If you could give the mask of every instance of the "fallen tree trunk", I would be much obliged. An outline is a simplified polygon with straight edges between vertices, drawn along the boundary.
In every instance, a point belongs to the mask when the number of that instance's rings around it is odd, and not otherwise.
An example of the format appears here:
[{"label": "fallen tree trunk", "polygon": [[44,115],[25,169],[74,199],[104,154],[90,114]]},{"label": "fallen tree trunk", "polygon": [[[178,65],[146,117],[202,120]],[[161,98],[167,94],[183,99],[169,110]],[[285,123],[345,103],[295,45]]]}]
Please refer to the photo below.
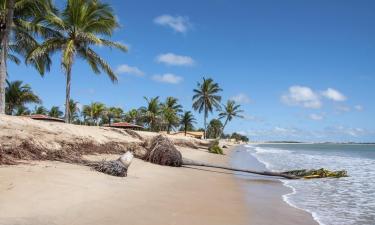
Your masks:
[{"label": "fallen tree trunk", "polygon": [[229,170],[233,171],[250,173],[259,175],[270,176],[281,177],[289,179],[299,179],[300,177],[295,176],[281,173],[265,171],[258,171],[252,170],[240,169],[229,167],[218,165],[211,164],[207,163],[199,162],[188,159],[183,158],[182,166],[197,166],[215,168]]}]

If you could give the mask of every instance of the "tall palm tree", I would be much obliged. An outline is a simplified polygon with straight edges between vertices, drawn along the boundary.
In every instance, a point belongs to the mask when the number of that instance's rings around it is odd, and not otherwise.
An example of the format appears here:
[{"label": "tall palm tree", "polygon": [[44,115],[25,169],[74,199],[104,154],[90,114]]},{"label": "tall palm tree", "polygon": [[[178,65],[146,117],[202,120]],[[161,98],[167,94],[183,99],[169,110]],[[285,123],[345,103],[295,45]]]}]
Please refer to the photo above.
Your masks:
[{"label": "tall palm tree", "polygon": [[63,113],[59,108],[58,106],[52,106],[49,112],[48,113],[48,114],[50,117],[59,118],[63,115]]},{"label": "tall palm tree", "polygon": [[7,81],[6,80],[7,86],[5,90],[6,108],[6,114],[12,115],[15,109],[29,103],[41,103],[41,101],[39,97],[32,91],[31,87],[27,84],[23,84],[23,82],[21,81],[15,81],[11,82]]},{"label": "tall palm tree", "polygon": [[180,123],[184,131],[186,137],[187,133],[188,128],[189,129],[192,129],[194,125],[196,122],[195,118],[194,117],[191,112],[192,111],[186,111],[181,118]]},{"label": "tall palm tree", "polygon": [[179,125],[179,116],[178,114],[182,112],[182,107],[179,103],[178,105],[178,99],[173,97],[167,97],[165,102],[162,105],[162,111],[164,122],[166,125],[166,129],[168,134],[169,134],[172,128]]},{"label": "tall palm tree", "polygon": [[38,59],[41,54],[51,54],[60,51],[62,52],[61,65],[64,70],[66,78],[65,122],[70,122],[69,106],[71,83],[72,67],[76,58],[79,57],[86,61],[90,66],[94,73],[99,74],[102,70],[108,75],[112,82],[117,82],[117,77],[107,62],[103,59],[93,50],[92,46],[103,46],[120,49],[127,52],[127,48],[122,44],[101,38],[104,36],[110,37],[114,31],[118,26],[117,20],[111,7],[107,4],[102,3],[100,0],[67,0],[67,4],[62,12],[52,13],[48,13],[45,18],[45,24],[56,32],[55,36],[45,39],[47,40],[29,54],[28,59]]},{"label": "tall palm tree", "polygon": [[70,120],[69,123],[70,123],[77,119],[78,119],[78,115],[80,111],[79,106],[79,102],[75,101],[72,99],[70,99],[69,102],[69,114],[70,112],[69,119]]},{"label": "tall palm tree", "polygon": [[213,109],[220,109],[220,106],[221,96],[217,94],[222,91],[218,84],[214,82],[211,78],[205,79],[207,78],[203,78],[203,82],[197,84],[197,88],[192,91],[196,94],[194,94],[193,99],[193,109],[199,112],[200,113],[204,112],[204,130],[205,128],[204,136],[206,139],[207,125],[207,118],[209,113],[212,113]]},{"label": "tall palm tree", "polygon": [[240,109],[241,105],[237,104],[236,103],[236,102],[232,100],[228,100],[226,104],[226,105],[223,106],[223,108],[219,114],[219,119],[221,119],[225,118],[225,120],[221,133],[219,137],[219,139],[222,133],[223,133],[226,126],[228,122],[229,122],[234,118],[244,118],[244,116],[240,114],[244,112],[244,111]]},{"label": "tall palm tree", "polygon": [[[47,37],[52,34],[49,29],[41,25],[39,18],[47,12],[54,10],[51,0],[0,0],[0,80],[0,114],[5,113],[5,90],[7,75],[7,59],[19,64],[20,60],[17,55],[24,57],[33,49],[38,46],[37,39]],[[40,73],[42,75],[49,69],[51,61],[47,54],[41,54],[37,60],[30,60],[28,63],[33,65]]]},{"label": "tall palm tree", "polygon": [[159,96],[152,98],[150,98],[144,97],[147,103],[147,105],[146,107],[142,107],[139,109],[142,115],[143,119],[148,125],[151,131],[156,131],[157,129],[157,122],[160,116],[161,110],[161,105],[159,101]]}]

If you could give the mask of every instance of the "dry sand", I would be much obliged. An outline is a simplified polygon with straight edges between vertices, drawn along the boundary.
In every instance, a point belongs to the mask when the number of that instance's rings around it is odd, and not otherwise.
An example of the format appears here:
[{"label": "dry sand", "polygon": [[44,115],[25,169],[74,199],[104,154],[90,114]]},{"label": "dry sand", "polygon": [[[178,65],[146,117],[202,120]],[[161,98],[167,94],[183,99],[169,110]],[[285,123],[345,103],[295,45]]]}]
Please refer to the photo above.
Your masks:
[{"label": "dry sand", "polygon": [[[176,224],[187,225],[200,224],[210,225],[247,224],[248,212],[242,191],[231,174],[210,172],[201,170],[186,168],[175,168],[159,166],[136,159],[129,169],[128,177],[124,178],[113,177],[93,171],[86,167],[58,162],[38,162],[32,161],[32,165],[0,166],[0,225],[100,225],[121,225],[125,224],[140,225],[146,224],[163,225]],[[210,154],[205,151],[180,148],[185,157],[219,163],[226,163],[228,157]]]}]

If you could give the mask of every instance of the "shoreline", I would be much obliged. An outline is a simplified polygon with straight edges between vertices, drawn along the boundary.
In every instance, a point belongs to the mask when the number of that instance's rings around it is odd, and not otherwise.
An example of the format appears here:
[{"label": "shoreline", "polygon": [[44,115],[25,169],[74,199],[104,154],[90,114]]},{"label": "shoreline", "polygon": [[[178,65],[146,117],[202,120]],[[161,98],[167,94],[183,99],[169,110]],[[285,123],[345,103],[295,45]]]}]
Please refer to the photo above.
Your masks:
[{"label": "shoreline", "polygon": [[[282,181],[278,179],[246,174],[242,173],[238,173],[236,176],[237,179],[241,180],[241,184],[247,195],[247,199],[250,210],[250,216],[251,218],[250,225],[264,225],[273,224],[276,219],[279,225],[289,225],[293,224],[306,225],[319,225],[319,223],[312,213],[306,210],[294,206],[287,201],[286,197],[294,192],[293,188],[287,186]],[[231,164],[237,167],[259,170],[264,170],[266,169],[265,165],[258,160],[255,156],[253,156],[244,150],[244,145],[240,145],[233,151],[232,155]],[[268,216],[272,214],[272,218]]]}]

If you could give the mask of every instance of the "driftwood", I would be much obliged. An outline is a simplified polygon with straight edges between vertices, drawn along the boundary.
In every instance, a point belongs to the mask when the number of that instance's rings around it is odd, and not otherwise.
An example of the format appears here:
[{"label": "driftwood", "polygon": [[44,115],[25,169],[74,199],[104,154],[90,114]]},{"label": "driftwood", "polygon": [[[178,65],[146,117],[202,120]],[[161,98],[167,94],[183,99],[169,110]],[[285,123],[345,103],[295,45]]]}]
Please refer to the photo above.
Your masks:
[{"label": "driftwood", "polygon": [[89,166],[95,170],[109,175],[122,177],[126,177],[127,175],[127,171],[131,163],[134,156],[132,155],[134,154],[129,151],[124,154],[118,159],[117,160],[105,161],[105,160],[97,162],[89,162],[85,165]]}]

